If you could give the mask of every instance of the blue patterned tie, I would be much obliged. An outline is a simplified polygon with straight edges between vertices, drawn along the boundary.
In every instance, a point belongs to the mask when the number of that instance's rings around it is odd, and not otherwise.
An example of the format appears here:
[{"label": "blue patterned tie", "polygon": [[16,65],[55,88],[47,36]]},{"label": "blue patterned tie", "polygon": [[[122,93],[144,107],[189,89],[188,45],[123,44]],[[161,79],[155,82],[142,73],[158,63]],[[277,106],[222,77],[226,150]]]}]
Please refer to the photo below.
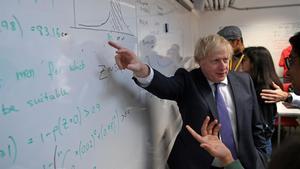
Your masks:
[{"label": "blue patterned tie", "polygon": [[237,152],[234,139],[233,132],[230,119],[229,117],[229,113],[226,107],[225,102],[219,88],[221,84],[219,83],[215,83],[215,99],[216,101],[219,118],[219,122],[221,123],[221,138],[223,143],[228,147],[231,152],[234,159],[237,159]]}]

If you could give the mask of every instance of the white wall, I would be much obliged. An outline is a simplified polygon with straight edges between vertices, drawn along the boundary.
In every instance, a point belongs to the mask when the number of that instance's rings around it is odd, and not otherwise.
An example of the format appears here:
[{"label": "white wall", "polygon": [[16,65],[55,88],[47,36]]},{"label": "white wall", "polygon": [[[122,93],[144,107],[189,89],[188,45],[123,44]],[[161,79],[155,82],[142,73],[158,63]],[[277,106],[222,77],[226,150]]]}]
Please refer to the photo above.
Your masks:
[{"label": "white wall", "polygon": [[[278,67],[278,63],[282,49],[288,45],[288,38],[293,35],[296,31],[300,31],[300,6],[294,6],[296,7],[273,8],[266,9],[248,10],[237,10],[229,8],[224,11],[218,11],[202,12],[200,15],[200,26],[201,32],[199,33],[203,36],[209,34],[216,33],[222,26],[231,25],[236,25],[241,27],[243,34],[245,46],[258,46],[258,45],[267,47],[270,51],[273,57],[276,70],[279,76],[282,76],[282,68]],[[300,0],[287,0],[283,1],[275,0],[236,0],[234,6],[242,8],[260,6],[300,3]]]}]

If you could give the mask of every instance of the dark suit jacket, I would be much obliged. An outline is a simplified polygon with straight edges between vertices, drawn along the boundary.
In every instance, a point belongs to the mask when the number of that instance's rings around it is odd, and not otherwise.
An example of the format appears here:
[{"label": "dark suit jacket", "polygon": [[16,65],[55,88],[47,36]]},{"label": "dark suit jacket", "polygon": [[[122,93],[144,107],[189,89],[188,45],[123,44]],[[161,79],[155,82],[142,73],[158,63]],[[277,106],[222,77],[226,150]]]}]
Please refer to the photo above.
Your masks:
[{"label": "dark suit jacket", "polygon": [[[144,89],[163,99],[175,100],[178,104],[183,122],[183,126],[177,137],[169,157],[168,162],[170,169],[209,169],[213,159],[205,150],[200,147],[198,143],[185,128],[185,125],[189,125],[199,133],[200,133],[201,126],[206,116],[210,116],[213,119],[218,118],[215,102],[212,91],[200,68],[189,72],[184,69],[178,69],[173,77],[166,77],[154,69],[154,77],[150,85]],[[228,81],[231,88],[236,112],[238,151],[238,157],[245,169],[261,169],[265,168],[265,139],[263,135],[263,128],[254,87],[250,76],[244,73],[239,73],[233,72],[228,74]]]}]

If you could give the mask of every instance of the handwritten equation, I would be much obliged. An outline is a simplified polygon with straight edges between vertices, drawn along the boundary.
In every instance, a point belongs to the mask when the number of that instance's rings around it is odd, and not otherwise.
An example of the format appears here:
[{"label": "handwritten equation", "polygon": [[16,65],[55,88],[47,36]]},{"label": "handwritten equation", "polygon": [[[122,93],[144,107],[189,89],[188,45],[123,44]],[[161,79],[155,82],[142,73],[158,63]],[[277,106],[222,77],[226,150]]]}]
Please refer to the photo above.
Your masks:
[{"label": "handwritten equation", "polygon": [[[0,125],[6,131],[0,133],[0,168],[17,167],[21,164],[34,169],[103,169],[103,165],[88,158],[96,153],[102,155],[110,152],[102,152],[103,147],[115,142],[118,137],[123,136],[128,129],[135,130],[137,126],[128,122],[135,111],[144,111],[137,108],[132,108],[133,100],[121,100],[129,91],[111,94],[105,90],[106,85],[110,85],[111,81],[107,79],[115,77],[119,79],[121,70],[114,64],[111,55],[113,49],[107,47],[107,40],[117,41],[132,47],[136,41],[136,15],[133,1],[121,0],[89,1],[69,0],[65,1],[51,0],[5,0],[0,3],[0,39],[4,40],[0,42],[1,55],[0,62],[0,92],[3,97],[0,101]],[[81,4],[95,6],[100,3],[99,8],[105,7],[109,9],[107,13],[102,10],[95,15],[88,15]]]}]

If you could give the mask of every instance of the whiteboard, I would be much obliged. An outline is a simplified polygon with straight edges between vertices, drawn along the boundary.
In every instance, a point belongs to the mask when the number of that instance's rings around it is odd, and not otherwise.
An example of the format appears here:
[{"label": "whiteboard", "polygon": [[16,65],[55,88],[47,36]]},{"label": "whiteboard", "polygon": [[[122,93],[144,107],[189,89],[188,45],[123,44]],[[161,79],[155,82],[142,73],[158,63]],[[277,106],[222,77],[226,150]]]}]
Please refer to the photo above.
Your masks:
[{"label": "whiteboard", "polygon": [[0,0],[0,80],[0,169],[7,169],[140,169],[150,166],[148,149],[150,125],[145,101],[141,100],[143,92],[132,82],[130,72],[119,70],[115,64],[114,57],[114,50],[107,45],[107,40],[113,40],[137,52],[136,8],[134,0],[18,0]]}]

